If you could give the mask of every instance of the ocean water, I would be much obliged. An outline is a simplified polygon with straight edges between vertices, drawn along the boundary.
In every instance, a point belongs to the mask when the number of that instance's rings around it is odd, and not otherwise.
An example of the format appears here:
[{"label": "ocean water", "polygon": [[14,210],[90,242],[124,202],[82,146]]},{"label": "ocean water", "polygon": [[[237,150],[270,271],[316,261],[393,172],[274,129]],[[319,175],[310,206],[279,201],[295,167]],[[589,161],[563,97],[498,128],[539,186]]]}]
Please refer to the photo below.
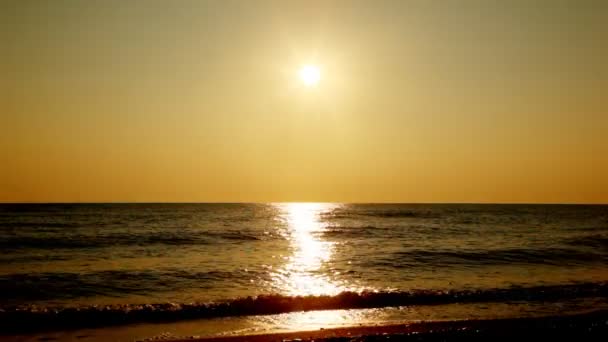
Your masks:
[{"label": "ocean water", "polygon": [[194,319],[217,319],[198,323],[209,328],[201,333],[213,334],[222,324],[231,326],[221,332],[250,331],[264,325],[268,330],[279,327],[304,328],[332,324],[441,318],[452,319],[481,318],[507,312],[517,316],[607,308],[608,291],[608,206],[562,205],[389,204],[279,203],[275,204],[1,204],[0,211],[0,316],[4,329],[18,327],[29,329],[71,328],[160,321],[179,322]]}]

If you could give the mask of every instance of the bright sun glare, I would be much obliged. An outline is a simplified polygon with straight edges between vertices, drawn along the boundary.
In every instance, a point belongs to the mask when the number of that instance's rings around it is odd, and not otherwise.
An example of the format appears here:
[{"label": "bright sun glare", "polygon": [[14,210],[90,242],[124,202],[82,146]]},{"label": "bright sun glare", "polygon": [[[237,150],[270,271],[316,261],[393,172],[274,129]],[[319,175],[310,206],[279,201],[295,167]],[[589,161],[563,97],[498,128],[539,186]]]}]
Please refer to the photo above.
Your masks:
[{"label": "bright sun glare", "polygon": [[321,77],[319,68],[317,66],[311,65],[305,65],[299,70],[299,74],[300,78],[306,86],[310,86],[309,87],[317,85]]}]

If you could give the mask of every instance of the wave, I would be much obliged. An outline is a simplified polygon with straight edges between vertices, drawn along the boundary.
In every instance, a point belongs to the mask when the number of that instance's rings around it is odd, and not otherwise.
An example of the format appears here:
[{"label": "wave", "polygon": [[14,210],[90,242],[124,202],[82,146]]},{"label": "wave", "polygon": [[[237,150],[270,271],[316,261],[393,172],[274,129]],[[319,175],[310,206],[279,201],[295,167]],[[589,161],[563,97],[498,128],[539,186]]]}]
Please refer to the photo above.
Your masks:
[{"label": "wave", "polygon": [[37,249],[55,249],[59,248],[68,249],[94,248],[114,246],[145,246],[159,244],[176,246],[181,245],[202,245],[214,243],[219,239],[233,241],[249,241],[262,240],[258,236],[237,232],[213,232],[203,231],[199,232],[187,231],[166,232],[155,232],[128,234],[130,233],[120,233],[104,235],[88,235],[82,234],[78,235],[74,234],[67,236],[60,235],[39,237],[33,236],[27,236],[7,237],[0,240],[0,249],[7,250],[16,250],[32,248]]},{"label": "wave", "polygon": [[367,226],[328,226],[322,231],[317,234],[325,238],[331,238],[331,237],[344,239],[345,238],[358,238],[379,236],[383,236],[395,228],[391,227],[378,227],[369,225]]},{"label": "wave", "polygon": [[360,208],[356,210],[348,209],[336,209],[326,213],[322,213],[320,216],[324,219],[328,220],[337,219],[352,219],[360,217],[396,218],[437,218],[441,215],[439,212],[428,209],[406,209],[395,207],[397,208],[372,208],[366,209]]},{"label": "wave", "polygon": [[183,289],[195,287],[204,289],[239,284],[247,285],[252,277],[260,278],[267,276],[263,273],[250,270],[221,271],[215,270],[205,272],[201,271],[190,271],[174,269],[134,271],[111,270],[83,273],[62,272],[0,275],[0,301],[5,303],[16,302],[20,303],[41,300],[49,300],[79,298],[98,296],[107,296],[112,297],[130,294],[145,294],[166,291],[178,292]]},{"label": "wave", "polygon": [[214,235],[222,238],[226,240],[248,241],[255,241],[260,240],[262,239],[253,235],[246,234],[239,232],[227,232],[223,233],[217,233]]},{"label": "wave", "polygon": [[414,250],[398,252],[391,254],[389,258],[380,260],[384,264],[388,263],[395,267],[409,267],[422,264],[431,265],[438,267],[446,267],[467,265],[474,264],[475,266],[486,265],[497,265],[530,264],[564,266],[564,265],[598,263],[604,263],[608,262],[608,255],[563,248],[530,249],[520,248],[507,248],[509,249],[485,250],[460,250],[456,251],[448,250]]},{"label": "wave", "polygon": [[384,292],[344,292],[334,296],[298,296],[266,295],[235,299],[223,302],[178,304],[173,303],[155,304],[132,304],[105,306],[68,307],[60,308],[56,307],[22,306],[0,308],[0,331],[6,333],[22,331],[53,330],[148,322],[173,321],[188,319],[234,316],[275,314],[300,311],[371,308],[422,305],[435,305],[459,303],[480,303],[522,301],[556,301],[568,299],[598,297],[608,297],[608,283],[582,283],[578,284],[529,287],[525,288],[517,287],[497,289],[451,291],[423,290]]},{"label": "wave", "polygon": [[567,241],[567,244],[574,246],[581,247],[588,247],[595,248],[601,250],[608,251],[608,237],[604,235],[595,234],[597,235],[584,236],[582,237],[573,238]]},{"label": "wave", "polygon": [[376,210],[361,214],[367,216],[379,217],[392,218],[390,217],[399,218],[426,218],[433,217],[437,216],[427,212],[422,212],[407,210]]},{"label": "wave", "polygon": [[61,222],[26,222],[12,221],[10,222],[0,222],[0,228],[76,228],[82,225],[77,223]]}]

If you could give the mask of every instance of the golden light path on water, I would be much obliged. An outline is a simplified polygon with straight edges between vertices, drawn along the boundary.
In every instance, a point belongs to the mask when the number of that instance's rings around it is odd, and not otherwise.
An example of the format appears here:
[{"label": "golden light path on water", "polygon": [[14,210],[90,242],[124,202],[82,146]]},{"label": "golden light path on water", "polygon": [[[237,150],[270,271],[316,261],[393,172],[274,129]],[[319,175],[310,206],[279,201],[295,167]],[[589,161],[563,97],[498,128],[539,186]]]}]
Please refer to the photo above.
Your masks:
[{"label": "golden light path on water", "polygon": [[331,260],[334,244],[333,242],[321,240],[321,233],[327,228],[321,220],[321,215],[330,211],[338,205],[319,203],[287,203],[277,205],[280,212],[280,216],[286,224],[287,228],[284,233],[290,244],[292,255],[288,257],[286,264],[276,274],[274,280],[275,286],[281,289],[285,294],[294,296],[303,295],[335,295],[345,290],[330,279],[329,275],[322,273],[322,266]]},{"label": "golden light path on water", "polygon": [[[334,242],[322,240],[322,234],[327,228],[327,223],[322,221],[322,215],[331,213],[340,204],[316,203],[286,203],[276,204],[280,218],[286,225],[285,236],[289,241],[292,253],[286,260],[286,264],[276,272],[274,277],[275,287],[281,289],[283,293],[292,296],[315,295],[336,295],[343,291],[351,291],[356,290],[343,282],[331,278],[328,270],[324,271],[323,266],[331,261],[335,248],[339,247]],[[332,327],[354,324],[360,321],[360,315],[353,310],[331,310],[327,311],[296,312],[261,319],[275,328],[279,327],[286,330],[301,330],[316,329],[320,326]]]}]

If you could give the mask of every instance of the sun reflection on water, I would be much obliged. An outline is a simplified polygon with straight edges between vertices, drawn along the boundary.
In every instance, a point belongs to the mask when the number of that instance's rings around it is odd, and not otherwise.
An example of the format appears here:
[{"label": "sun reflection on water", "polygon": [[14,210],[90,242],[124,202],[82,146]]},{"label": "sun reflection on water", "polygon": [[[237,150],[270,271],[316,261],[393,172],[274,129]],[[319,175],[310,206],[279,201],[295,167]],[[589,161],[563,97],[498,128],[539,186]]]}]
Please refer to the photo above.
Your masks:
[{"label": "sun reflection on water", "polygon": [[330,261],[334,246],[333,242],[321,240],[320,234],[327,228],[321,219],[320,215],[331,210],[338,205],[333,204],[315,203],[288,203],[284,204],[277,204],[281,217],[288,227],[284,234],[291,244],[292,254],[283,267],[275,276],[274,281],[276,285],[289,295],[334,295],[346,289],[331,280],[323,270],[323,265]]}]

